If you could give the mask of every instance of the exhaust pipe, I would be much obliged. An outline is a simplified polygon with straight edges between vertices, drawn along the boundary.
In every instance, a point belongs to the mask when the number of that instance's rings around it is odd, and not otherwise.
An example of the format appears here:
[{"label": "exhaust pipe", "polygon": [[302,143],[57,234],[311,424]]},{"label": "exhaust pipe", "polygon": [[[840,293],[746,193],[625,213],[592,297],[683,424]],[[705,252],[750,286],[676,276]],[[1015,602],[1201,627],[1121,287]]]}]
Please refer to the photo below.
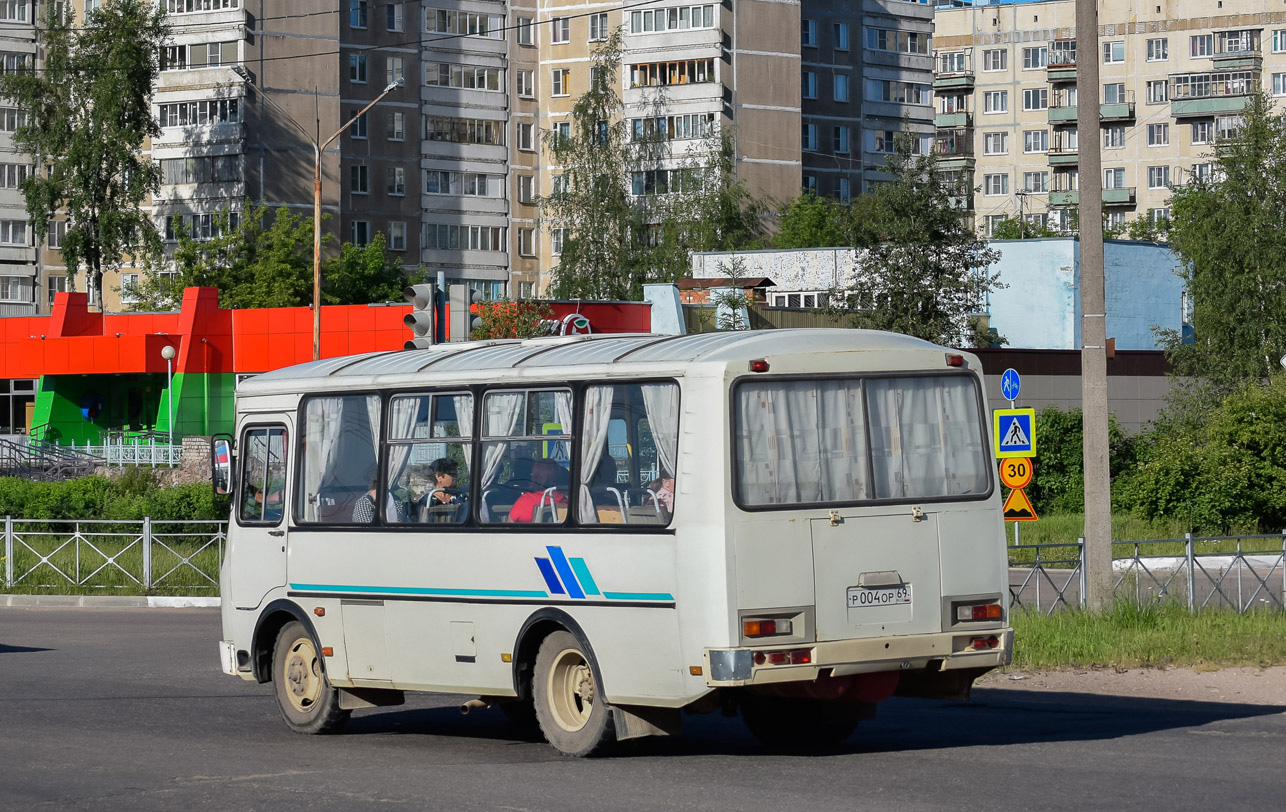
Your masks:
[{"label": "exhaust pipe", "polygon": [[492,702],[479,698],[467,701],[460,706],[460,711],[462,715],[466,715],[473,711],[486,709],[492,706]]}]

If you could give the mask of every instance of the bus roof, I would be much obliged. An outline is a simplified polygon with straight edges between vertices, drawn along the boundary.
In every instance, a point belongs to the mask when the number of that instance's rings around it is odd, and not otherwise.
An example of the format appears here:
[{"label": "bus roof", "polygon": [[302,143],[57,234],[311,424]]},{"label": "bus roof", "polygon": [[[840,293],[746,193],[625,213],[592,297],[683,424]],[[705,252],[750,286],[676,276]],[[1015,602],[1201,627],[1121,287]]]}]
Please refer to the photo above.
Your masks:
[{"label": "bus roof", "polygon": [[402,384],[426,376],[456,379],[474,375],[488,379],[504,373],[543,371],[553,368],[611,365],[613,371],[655,374],[662,369],[676,370],[694,363],[725,363],[764,358],[834,352],[915,351],[947,349],[917,338],[880,331],[833,328],[829,329],[782,329],[677,335],[637,334],[600,334],[439,344],[425,349],[375,352],[320,360],[259,374],[239,385],[239,393],[246,395],[307,391],[324,388],[377,387]]}]

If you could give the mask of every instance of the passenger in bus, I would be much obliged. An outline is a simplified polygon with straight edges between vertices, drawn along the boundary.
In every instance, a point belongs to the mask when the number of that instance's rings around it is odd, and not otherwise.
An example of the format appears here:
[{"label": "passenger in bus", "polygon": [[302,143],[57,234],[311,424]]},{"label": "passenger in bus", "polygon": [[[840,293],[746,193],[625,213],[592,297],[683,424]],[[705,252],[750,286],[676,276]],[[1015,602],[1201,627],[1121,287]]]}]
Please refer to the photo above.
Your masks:
[{"label": "passenger in bus", "polygon": [[652,503],[659,506],[668,515],[673,512],[675,479],[673,475],[662,469],[659,476],[648,485],[648,500]]},{"label": "passenger in bus", "polygon": [[422,522],[457,522],[461,520],[464,512],[465,497],[456,489],[458,481],[458,465],[456,461],[448,458],[439,458],[431,463],[432,489],[423,497]]},{"label": "passenger in bus", "polygon": [[509,521],[516,523],[529,523],[542,520],[535,514],[543,506],[551,506],[557,514],[561,514],[567,503],[567,492],[570,480],[567,470],[553,460],[536,460],[531,472],[532,490],[518,497],[509,513]]},{"label": "passenger in bus", "polygon": [[[374,524],[378,482],[373,480],[369,491],[357,500],[354,504],[351,521],[357,524]],[[389,494],[386,498],[386,519],[391,522],[405,522],[403,505]]]}]

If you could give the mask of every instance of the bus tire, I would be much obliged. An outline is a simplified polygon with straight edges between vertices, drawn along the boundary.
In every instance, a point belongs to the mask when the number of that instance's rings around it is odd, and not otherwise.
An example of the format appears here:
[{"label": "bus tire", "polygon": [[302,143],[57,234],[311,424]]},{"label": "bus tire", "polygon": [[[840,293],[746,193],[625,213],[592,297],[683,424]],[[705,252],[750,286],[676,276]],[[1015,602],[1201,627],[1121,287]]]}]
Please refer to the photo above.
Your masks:
[{"label": "bus tire", "polygon": [[747,695],[740,702],[743,720],[750,732],[760,743],[772,748],[795,750],[833,749],[842,744],[857,728],[861,715],[861,707],[852,704],[820,700]]},{"label": "bus tire", "polygon": [[343,728],[352,712],[340,708],[337,690],[329,683],[317,645],[304,625],[297,621],[291,621],[281,628],[275,645],[272,674],[275,696],[282,716],[289,728],[296,732],[310,734],[337,732]]},{"label": "bus tire", "polygon": [[555,631],[542,641],[537,653],[532,684],[532,695],[537,721],[547,741],[561,753],[570,757],[585,757],[616,740],[611,706],[601,697],[601,689],[595,677],[596,665],[587,649],[576,636],[566,631]]}]

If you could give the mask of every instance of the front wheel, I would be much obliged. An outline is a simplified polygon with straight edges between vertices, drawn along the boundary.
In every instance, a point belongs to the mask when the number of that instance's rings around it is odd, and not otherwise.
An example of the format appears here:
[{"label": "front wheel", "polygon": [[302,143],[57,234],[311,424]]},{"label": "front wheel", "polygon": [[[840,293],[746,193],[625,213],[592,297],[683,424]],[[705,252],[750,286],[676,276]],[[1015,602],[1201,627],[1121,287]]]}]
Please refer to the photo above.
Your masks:
[{"label": "front wheel", "polygon": [[861,715],[861,708],[854,704],[820,700],[748,695],[741,700],[742,717],[748,729],[761,743],[769,747],[796,750],[832,749],[843,743],[857,728]]},{"label": "front wheel", "polygon": [[316,643],[305,627],[296,620],[284,625],[278,636],[275,647],[272,675],[279,709],[288,727],[297,732],[311,734],[341,731],[352,713],[339,707],[338,691],[328,682]]},{"label": "front wheel", "polygon": [[551,634],[542,641],[537,654],[532,686],[533,699],[538,723],[547,741],[563,754],[572,757],[587,756],[616,739],[611,707],[603,698],[595,677],[595,665],[586,647],[570,632],[560,631]]}]

